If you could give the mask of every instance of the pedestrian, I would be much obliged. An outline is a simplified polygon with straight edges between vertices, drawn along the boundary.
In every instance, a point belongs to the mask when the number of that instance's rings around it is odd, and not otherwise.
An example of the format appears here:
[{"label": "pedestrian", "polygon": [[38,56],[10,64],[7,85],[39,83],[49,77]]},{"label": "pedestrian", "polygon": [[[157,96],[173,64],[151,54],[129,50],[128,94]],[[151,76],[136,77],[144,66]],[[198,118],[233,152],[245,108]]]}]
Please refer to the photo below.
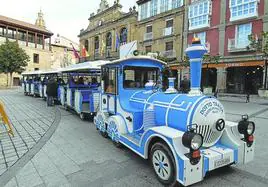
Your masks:
[{"label": "pedestrian", "polygon": [[249,103],[250,101],[250,95],[249,90],[246,94],[246,103]]},{"label": "pedestrian", "polygon": [[181,89],[179,89],[183,92],[181,93],[188,93],[190,89],[190,82],[185,75],[184,77],[183,75],[183,80],[181,82],[181,86],[180,84]]},{"label": "pedestrian", "polygon": [[58,85],[54,78],[50,78],[47,84],[47,88],[46,92],[47,96],[47,106],[53,106],[54,98],[58,97],[57,96],[57,91]]},{"label": "pedestrian", "polygon": [[218,89],[216,89],[214,93],[214,97],[217,98],[218,94]]}]

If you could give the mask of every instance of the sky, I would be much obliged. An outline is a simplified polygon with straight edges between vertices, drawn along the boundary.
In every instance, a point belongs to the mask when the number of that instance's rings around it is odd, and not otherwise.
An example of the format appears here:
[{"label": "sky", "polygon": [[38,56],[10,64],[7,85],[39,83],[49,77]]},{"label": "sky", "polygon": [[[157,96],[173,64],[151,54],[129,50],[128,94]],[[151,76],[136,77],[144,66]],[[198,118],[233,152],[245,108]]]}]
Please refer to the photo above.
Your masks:
[{"label": "sky", "polygon": [[[68,38],[78,43],[79,41],[77,36],[82,28],[86,28],[88,25],[88,18],[93,11],[95,14],[99,6],[100,0],[0,0],[1,2],[0,11],[0,15],[10,17],[16,19],[34,24],[37,17],[37,14],[41,9],[44,14],[44,17],[46,24],[47,29],[51,31],[56,35],[59,34]],[[120,0],[120,3],[123,7],[123,11],[128,12],[129,8],[135,6],[137,0]],[[107,0],[110,6],[113,4],[114,0]]]}]

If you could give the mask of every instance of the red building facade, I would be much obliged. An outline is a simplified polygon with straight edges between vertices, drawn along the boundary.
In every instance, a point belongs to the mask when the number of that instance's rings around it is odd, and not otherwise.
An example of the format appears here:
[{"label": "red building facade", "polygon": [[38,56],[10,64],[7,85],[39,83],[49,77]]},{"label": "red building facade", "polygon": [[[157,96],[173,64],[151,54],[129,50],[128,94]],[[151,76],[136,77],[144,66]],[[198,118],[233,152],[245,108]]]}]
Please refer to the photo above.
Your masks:
[{"label": "red building facade", "polygon": [[268,6],[265,0],[186,0],[185,26],[184,34],[185,38],[185,48],[190,44],[193,37],[196,36],[200,38],[202,43],[207,46],[209,54],[212,56],[220,56],[220,61],[216,64],[212,62],[206,62],[203,66],[202,82],[204,87],[211,87],[213,91],[217,90],[221,92],[236,93],[246,93],[257,94],[259,88],[263,87],[264,81],[264,61],[260,53],[259,55],[254,49],[248,48],[249,44],[248,35],[252,34],[256,37],[261,38],[261,32],[268,32]]}]

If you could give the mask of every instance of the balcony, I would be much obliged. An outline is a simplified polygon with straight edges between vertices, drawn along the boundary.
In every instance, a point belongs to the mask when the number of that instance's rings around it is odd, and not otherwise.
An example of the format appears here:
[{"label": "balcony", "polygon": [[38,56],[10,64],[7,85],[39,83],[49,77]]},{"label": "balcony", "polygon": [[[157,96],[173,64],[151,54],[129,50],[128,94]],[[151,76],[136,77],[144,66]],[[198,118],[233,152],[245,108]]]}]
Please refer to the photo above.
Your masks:
[{"label": "balcony", "polygon": [[163,31],[163,36],[169,36],[173,34],[173,27],[167,27],[169,28],[164,28]]},{"label": "balcony", "polygon": [[248,51],[248,48],[247,48],[249,44],[249,41],[247,40],[239,41],[235,38],[231,39],[228,39],[228,52],[232,53],[237,52],[243,52]]},{"label": "balcony", "polygon": [[144,41],[151,40],[153,39],[153,32],[149,32],[151,33],[145,33],[144,36]]},{"label": "balcony", "polygon": [[163,51],[159,54],[162,56],[168,58],[176,58],[176,51],[174,50],[166,50],[168,51]]}]

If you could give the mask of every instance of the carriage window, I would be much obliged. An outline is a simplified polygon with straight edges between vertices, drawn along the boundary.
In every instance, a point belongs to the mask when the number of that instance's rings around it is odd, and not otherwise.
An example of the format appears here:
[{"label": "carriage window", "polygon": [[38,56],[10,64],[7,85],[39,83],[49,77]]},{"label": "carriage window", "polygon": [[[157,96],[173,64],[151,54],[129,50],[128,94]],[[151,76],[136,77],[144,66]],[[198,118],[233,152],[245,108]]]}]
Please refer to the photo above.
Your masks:
[{"label": "carriage window", "polygon": [[159,69],[158,68],[140,67],[131,67],[129,66],[124,68],[124,88],[144,88],[146,83],[150,80],[153,80],[156,84],[157,82],[158,77],[159,73]]},{"label": "carriage window", "polygon": [[111,69],[105,68],[104,70],[103,68],[104,80],[104,87],[105,93],[116,94],[116,70],[115,68]]}]

